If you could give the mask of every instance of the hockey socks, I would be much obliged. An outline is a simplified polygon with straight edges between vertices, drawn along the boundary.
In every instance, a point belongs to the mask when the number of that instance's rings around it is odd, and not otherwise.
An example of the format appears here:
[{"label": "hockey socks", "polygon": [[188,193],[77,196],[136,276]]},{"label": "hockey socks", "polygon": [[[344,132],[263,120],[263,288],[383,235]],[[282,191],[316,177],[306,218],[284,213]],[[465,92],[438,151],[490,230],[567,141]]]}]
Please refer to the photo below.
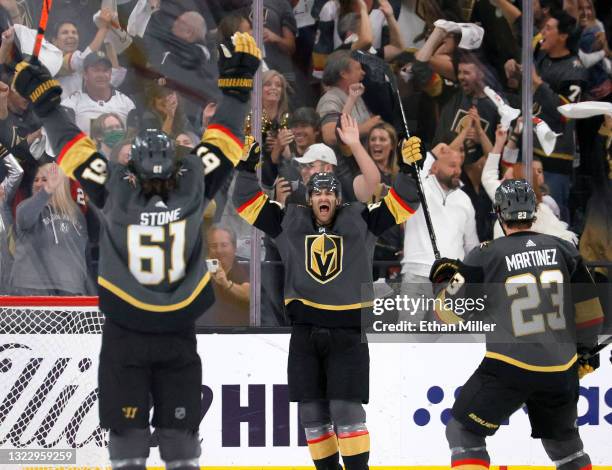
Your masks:
[{"label": "hockey socks", "polygon": [[476,433],[469,430],[461,423],[452,417],[446,427],[446,437],[448,441],[451,452],[451,468],[454,470],[485,470],[489,468],[490,462],[490,458],[486,449],[486,445],[485,436]]},{"label": "hockey socks", "polygon": [[565,459],[558,461],[554,462],[556,466],[557,470],[592,470],[591,462],[589,457],[586,453],[580,452],[581,455],[576,454],[569,456]]},{"label": "hockey socks", "polygon": [[370,437],[365,422],[351,425],[338,426],[338,437],[339,447],[346,470],[367,470],[369,457],[370,445]]},{"label": "hockey socks", "polygon": [[305,428],[305,432],[309,450],[315,466],[317,470],[338,470],[339,463],[338,440],[332,424],[327,424],[317,427]]},{"label": "hockey socks", "polygon": [[451,468],[454,470],[485,470],[489,468],[490,463],[490,459],[485,446],[480,447],[473,447],[469,448],[459,447],[451,448]]},{"label": "hockey socks", "polygon": [[583,444],[579,436],[576,436],[571,439],[563,441],[559,440],[542,439],[543,446],[546,452],[553,462],[558,470],[591,470],[592,468],[590,459],[588,454],[584,451]]}]

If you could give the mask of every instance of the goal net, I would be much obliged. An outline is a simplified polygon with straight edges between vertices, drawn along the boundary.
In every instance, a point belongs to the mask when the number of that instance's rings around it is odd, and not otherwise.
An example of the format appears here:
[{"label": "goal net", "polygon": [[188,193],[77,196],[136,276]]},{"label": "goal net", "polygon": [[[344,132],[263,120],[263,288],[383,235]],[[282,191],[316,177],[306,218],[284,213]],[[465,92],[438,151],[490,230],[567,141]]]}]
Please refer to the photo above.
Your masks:
[{"label": "goal net", "polygon": [[106,444],[107,436],[99,427],[97,404],[97,364],[104,317],[97,307],[97,297],[0,297],[0,449],[72,449],[79,465],[101,465],[107,462]]}]

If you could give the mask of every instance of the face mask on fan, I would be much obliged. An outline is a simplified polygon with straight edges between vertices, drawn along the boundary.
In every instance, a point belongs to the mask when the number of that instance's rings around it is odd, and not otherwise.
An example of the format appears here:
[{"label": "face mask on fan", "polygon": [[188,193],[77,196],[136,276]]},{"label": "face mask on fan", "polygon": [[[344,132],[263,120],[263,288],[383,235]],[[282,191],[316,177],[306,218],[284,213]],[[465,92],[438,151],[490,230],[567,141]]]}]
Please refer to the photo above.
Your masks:
[{"label": "face mask on fan", "polygon": [[123,140],[126,134],[125,130],[118,130],[109,130],[104,133],[102,141],[109,147],[113,147],[122,140]]}]

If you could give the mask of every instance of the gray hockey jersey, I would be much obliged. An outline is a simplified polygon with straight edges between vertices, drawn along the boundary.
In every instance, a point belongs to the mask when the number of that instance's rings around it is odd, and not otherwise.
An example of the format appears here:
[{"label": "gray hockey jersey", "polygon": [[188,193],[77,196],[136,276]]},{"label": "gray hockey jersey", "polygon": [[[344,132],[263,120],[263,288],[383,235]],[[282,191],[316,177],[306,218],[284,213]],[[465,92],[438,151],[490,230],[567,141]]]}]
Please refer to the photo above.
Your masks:
[{"label": "gray hockey jersey", "polygon": [[136,178],[127,168],[110,164],[96,149],[94,142],[71,123],[62,109],[55,110],[43,121],[58,153],[58,162],[66,174],[80,182],[101,219],[100,259],[98,284],[100,308],[107,317],[127,328],[150,332],[172,332],[193,326],[194,322],[214,301],[214,292],[209,284],[210,276],[205,265],[201,227],[205,207],[230,174],[242,155],[242,126],[248,105],[225,95],[213,120],[208,127],[199,145],[187,156],[182,159],[176,178],[176,188],[170,192],[165,201],[157,196],[145,197]]},{"label": "gray hockey jersey", "polygon": [[592,279],[575,247],[570,243],[556,237],[525,231],[500,238],[476,248],[465,258],[464,263],[473,269],[469,269],[470,277],[463,286],[455,280],[437,296],[455,300],[464,297],[485,299],[485,308],[482,313],[466,314],[463,319],[437,305],[435,310],[438,318],[448,323],[465,320],[482,320],[491,325],[494,330],[487,333],[487,357],[505,362],[524,369],[540,372],[555,372],[569,369],[577,359],[577,344],[594,345],[603,321],[603,313]]},{"label": "gray hockey jersey", "polygon": [[234,202],[241,217],[275,239],[284,267],[284,301],[293,324],[307,324],[330,327],[360,327],[362,313],[368,314],[374,301],[372,272],[373,252],[378,236],[393,225],[401,223],[413,214],[419,205],[415,181],[408,174],[398,173],[393,189],[378,203],[367,206],[361,203],[350,203],[338,208],[332,224],[328,227],[318,227],[314,220],[311,207],[291,204],[284,208],[269,199],[261,190],[255,173],[242,170],[238,172],[234,195]]}]

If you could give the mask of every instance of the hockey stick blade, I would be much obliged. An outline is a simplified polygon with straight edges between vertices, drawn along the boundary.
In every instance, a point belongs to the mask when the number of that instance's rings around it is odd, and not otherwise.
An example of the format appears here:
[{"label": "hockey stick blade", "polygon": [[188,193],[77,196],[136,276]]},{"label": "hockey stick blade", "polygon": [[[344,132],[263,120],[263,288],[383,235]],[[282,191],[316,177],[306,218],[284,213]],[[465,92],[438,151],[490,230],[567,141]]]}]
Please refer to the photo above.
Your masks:
[{"label": "hockey stick blade", "polygon": [[601,351],[611,344],[612,344],[612,336],[606,337],[603,341],[593,348],[585,355],[580,358],[583,360],[587,360],[598,354]]}]

